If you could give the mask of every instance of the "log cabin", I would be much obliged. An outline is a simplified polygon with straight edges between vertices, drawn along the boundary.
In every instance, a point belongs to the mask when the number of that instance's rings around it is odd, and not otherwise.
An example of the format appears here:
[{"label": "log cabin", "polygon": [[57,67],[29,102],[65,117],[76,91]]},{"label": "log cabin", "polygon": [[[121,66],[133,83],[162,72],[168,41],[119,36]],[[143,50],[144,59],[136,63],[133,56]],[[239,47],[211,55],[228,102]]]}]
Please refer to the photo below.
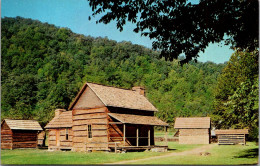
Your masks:
[{"label": "log cabin", "polygon": [[210,121],[210,117],[188,117],[190,118],[185,117],[175,118],[175,123],[174,128],[179,130],[179,144],[209,144],[210,142],[210,130],[211,126]]},{"label": "log cabin", "polygon": [[[118,149],[125,150],[152,149],[151,148],[155,147],[154,140],[154,126],[164,126],[167,132],[168,124],[154,116],[154,112],[158,111],[147,99],[145,96],[145,92],[143,87],[133,87],[132,90],[118,88],[91,83],[86,83],[81,89],[70,106],[69,109],[72,114],[72,123],[71,127],[72,141],[71,147],[72,151],[83,151],[104,150],[109,151]],[[56,146],[57,144],[57,140],[62,138],[56,134],[49,134],[53,137],[53,146],[56,138]],[[49,125],[44,128],[49,128]]]},{"label": "log cabin", "polygon": [[37,136],[40,131],[42,131],[42,129],[40,125],[37,121],[33,120],[18,120],[4,119],[1,124],[1,149],[7,149],[26,148],[36,148],[37,146]]},{"label": "log cabin", "polygon": [[218,145],[230,145],[239,144],[246,145],[246,136],[248,133],[248,129],[228,129],[224,130],[215,130],[215,133],[217,137],[218,143]]}]

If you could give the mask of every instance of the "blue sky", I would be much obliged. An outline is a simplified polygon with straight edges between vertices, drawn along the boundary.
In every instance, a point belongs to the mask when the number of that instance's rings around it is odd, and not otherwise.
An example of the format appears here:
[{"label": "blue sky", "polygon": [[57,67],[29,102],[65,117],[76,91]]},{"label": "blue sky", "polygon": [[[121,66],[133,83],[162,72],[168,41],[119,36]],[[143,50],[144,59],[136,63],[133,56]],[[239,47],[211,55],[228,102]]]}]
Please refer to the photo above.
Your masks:
[{"label": "blue sky", "polygon": [[[1,0],[1,17],[13,17],[20,16],[25,18],[29,18],[38,20],[42,22],[47,22],[55,25],[61,27],[66,27],[72,30],[73,32],[86,35],[87,36],[89,35],[95,37],[107,37],[110,39],[118,41],[130,41],[135,44],[143,45],[149,48],[153,47],[152,46],[152,41],[147,37],[141,37],[140,33],[135,33],[132,31],[135,27],[132,23],[127,23],[122,32],[116,29],[116,23],[112,22],[106,25],[104,24],[96,24],[94,18],[89,22],[88,17],[92,13],[87,0]],[[230,57],[233,52],[234,51],[228,48],[230,47],[223,44],[217,45],[219,44],[210,44],[204,53],[200,53],[198,60],[204,62],[208,61],[212,61],[216,63],[222,63],[229,60]]]}]

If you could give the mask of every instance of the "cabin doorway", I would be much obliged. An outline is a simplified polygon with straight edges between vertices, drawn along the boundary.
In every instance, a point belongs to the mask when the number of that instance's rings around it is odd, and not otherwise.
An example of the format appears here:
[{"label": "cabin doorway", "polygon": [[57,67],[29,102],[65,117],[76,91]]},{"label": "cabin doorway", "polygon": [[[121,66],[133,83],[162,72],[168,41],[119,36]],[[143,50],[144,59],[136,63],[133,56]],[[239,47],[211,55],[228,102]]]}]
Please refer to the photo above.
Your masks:
[{"label": "cabin doorway", "polygon": [[56,146],[60,146],[60,131],[58,130],[56,130]]}]

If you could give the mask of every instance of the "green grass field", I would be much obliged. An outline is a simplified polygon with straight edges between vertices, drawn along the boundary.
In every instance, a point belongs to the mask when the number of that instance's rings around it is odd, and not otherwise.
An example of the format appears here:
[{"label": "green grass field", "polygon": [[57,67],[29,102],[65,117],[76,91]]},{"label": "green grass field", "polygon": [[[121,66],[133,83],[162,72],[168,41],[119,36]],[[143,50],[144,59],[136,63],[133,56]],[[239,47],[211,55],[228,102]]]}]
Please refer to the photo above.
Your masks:
[{"label": "green grass field", "polygon": [[[96,152],[89,153],[79,152],[72,152],[68,151],[64,152],[56,151],[51,151],[35,149],[31,149],[27,150],[23,149],[7,150],[1,150],[1,156],[2,164],[94,164],[109,163],[126,160],[131,160],[145,158],[153,156],[157,156],[172,152],[178,152],[191,149],[202,145],[180,145],[176,142],[168,142],[169,152],[134,152],[115,154],[116,153]],[[163,143],[156,143],[159,144],[163,145]]]},{"label": "green grass field", "polygon": [[177,164],[204,165],[236,165],[247,164],[245,165],[253,164],[257,164],[258,162],[258,147],[256,143],[250,142],[245,146],[241,145],[216,145],[211,149],[207,151],[211,154],[207,156],[194,155],[178,156],[173,156],[166,158],[159,159],[132,163],[130,164]]},{"label": "green grass field", "polygon": [[[132,160],[162,155],[174,152],[178,152],[185,151],[201,146],[202,145],[179,145],[178,142],[169,142],[170,151],[162,153],[158,152],[134,152],[122,153],[114,154],[116,153],[96,152],[89,153],[79,152],[72,152],[68,151],[64,152],[58,151],[53,152],[45,150],[33,149],[26,150],[22,149],[10,150],[1,150],[1,163],[4,164],[94,164],[111,163],[126,160]],[[174,156],[157,160],[148,160],[147,162],[137,163],[134,164],[256,164],[258,160],[258,146],[254,143],[248,143],[248,146],[235,145],[233,146],[221,146],[215,145],[209,152],[212,154],[209,156],[200,156],[196,155],[180,156]]]}]

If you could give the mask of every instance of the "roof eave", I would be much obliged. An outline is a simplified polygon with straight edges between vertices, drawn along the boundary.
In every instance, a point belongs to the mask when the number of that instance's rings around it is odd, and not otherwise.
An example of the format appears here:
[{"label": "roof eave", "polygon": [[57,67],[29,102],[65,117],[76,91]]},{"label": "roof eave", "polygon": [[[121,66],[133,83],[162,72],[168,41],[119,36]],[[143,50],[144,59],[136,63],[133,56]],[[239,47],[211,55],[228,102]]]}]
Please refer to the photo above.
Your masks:
[{"label": "roof eave", "polygon": [[23,129],[11,128],[11,130],[31,130],[38,131],[42,131],[44,129]]},{"label": "roof eave", "polygon": [[135,110],[148,111],[154,112],[158,112],[158,111],[155,107],[155,110],[141,109],[131,108],[125,107],[121,107],[110,105],[106,105],[106,107],[111,107],[118,108],[122,108]]}]

